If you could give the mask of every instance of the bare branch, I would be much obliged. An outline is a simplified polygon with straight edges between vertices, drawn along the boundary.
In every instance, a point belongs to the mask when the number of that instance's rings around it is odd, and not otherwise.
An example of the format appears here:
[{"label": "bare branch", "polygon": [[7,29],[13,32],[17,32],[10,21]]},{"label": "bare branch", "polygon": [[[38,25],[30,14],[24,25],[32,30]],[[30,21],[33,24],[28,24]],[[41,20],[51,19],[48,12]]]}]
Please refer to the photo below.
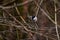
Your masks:
[{"label": "bare branch", "polygon": [[12,6],[8,6],[4,7],[5,6],[0,6],[0,8],[5,9],[13,8],[19,6],[24,5],[33,1],[34,0],[29,0],[27,1],[26,1],[22,3],[20,3],[16,5]]}]

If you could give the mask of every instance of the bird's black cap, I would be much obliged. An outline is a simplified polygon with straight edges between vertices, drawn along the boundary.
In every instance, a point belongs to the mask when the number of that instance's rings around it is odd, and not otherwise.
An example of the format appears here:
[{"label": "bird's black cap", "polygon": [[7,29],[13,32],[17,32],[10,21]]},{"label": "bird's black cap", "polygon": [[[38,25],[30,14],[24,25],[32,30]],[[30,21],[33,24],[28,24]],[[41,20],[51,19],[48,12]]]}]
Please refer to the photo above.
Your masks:
[{"label": "bird's black cap", "polygon": [[35,17],[36,16],[32,16],[32,21]]}]

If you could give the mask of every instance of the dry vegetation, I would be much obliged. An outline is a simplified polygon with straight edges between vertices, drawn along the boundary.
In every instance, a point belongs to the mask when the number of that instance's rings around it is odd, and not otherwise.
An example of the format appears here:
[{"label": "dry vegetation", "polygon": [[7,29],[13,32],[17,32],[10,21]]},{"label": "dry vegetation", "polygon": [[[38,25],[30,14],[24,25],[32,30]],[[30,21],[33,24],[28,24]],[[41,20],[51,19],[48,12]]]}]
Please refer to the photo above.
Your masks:
[{"label": "dry vegetation", "polygon": [[[60,0],[0,0],[0,40],[60,40],[60,36],[59,38],[60,34]],[[28,15],[34,16],[33,15],[37,16],[38,19],[37,22],[33,22],[33,21],[27,18],[27,14]]]}]

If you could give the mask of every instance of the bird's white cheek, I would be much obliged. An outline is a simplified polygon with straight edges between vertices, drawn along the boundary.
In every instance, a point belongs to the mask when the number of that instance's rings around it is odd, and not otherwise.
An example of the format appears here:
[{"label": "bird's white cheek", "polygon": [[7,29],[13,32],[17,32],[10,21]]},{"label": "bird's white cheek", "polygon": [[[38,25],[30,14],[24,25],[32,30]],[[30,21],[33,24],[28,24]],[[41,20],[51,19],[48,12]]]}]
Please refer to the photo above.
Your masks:
[{"label": "bird's white cheek", "polygon": [[36,22],[37,21],[37,17],[36,16],[33,20]]}]

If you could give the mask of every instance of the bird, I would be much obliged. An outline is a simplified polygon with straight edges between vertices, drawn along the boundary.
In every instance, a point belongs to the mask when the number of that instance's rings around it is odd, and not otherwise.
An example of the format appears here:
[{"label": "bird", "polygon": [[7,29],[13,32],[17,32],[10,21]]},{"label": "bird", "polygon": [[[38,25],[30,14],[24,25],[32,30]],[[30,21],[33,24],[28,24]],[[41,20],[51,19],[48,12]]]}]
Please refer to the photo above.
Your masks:
[{"label": "bird", "polygon": [[37,16],[28,16],[29,19],[34,22],[37,22]]},{"label": "bird", "polygon": [[37,22],[37,17],[36,16],[32,16],[32,20],[35,22]]}]

